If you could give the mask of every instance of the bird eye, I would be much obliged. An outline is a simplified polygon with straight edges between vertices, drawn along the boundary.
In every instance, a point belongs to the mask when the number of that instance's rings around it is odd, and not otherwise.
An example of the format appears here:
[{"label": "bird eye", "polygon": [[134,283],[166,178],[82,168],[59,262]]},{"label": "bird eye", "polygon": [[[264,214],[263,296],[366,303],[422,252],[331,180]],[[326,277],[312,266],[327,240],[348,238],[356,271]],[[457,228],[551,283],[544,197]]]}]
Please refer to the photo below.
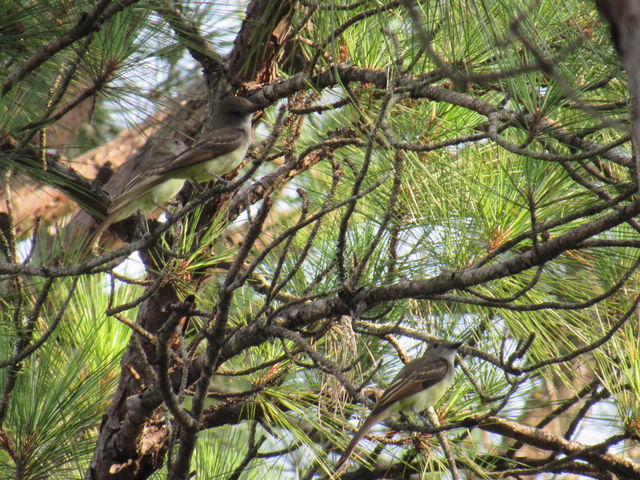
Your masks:
[{"label": "bird eye", "polygon": [[434,349],[436,349],[440,347],[440,343],[436,342],[437,343],[433,343],[433,345],[432,345]]}]

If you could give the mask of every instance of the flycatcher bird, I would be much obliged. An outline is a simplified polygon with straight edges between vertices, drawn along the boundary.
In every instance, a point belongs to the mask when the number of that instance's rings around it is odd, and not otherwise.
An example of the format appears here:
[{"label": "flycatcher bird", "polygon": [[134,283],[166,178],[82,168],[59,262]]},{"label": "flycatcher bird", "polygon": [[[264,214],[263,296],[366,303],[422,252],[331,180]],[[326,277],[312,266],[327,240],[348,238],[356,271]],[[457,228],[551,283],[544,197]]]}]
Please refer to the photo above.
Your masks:
[{"label": "flycatcher bird", "polygon": [[446,391],[452,383],[454,376],[454,360],[457,349],[461,346],[462,342],[456,343],[437,343],[427,350],[422,357],[406,364],[395,377],[390,386],[386,389],[370,414],[354,436],[335,466],[337,470],[351,455],[358,443],[374,425],[396,413],[418,413],[433,405]]},{"label": "flycatcher bird", "polygon": [[191,147],[173,156],[166,157],[135,176],[112,202],[106,218],[91,237],[88,248],[92,247],[95,242],[110,225],[128,217],[138,210],[148,211],[168,201],[178,193],[186,180],[202,182],[216,178],[236,168],[244,158],[251,142],[251,124],[252,114],[258,110],[258,106],[243,97],[227,96],[218,101],[214,106],[213,120],[200,140]]}]

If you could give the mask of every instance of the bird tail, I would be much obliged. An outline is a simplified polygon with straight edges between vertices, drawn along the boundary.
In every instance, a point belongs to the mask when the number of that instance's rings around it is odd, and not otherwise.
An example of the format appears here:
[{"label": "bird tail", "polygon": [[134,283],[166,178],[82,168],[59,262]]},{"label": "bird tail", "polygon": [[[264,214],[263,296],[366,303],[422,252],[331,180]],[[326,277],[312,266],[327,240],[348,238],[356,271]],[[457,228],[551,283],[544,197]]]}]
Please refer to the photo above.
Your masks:
[{"label": "bird tail", "polygon": [[81,258],[84,259],[89,255],[91,251],[94,246],[99,240],[102,235],[111,225],[117,221],[118,216],[122,211],[116,210],[108,215],[105,219],[91,235],[87,241],[83,245],[80,251]]},{"label": "bird tail", "polygon": [[368,432],[373,426],[385,417],[385,411],[374,413],[372,413],[365,421],[353,437],[342,455],[336,465],[336,470],[339,470],[342,465],[346,462],[359,442]]},{"label": "bird tail", "polygon": [[142,196],[161,184],[168,179],[160,175],[151,175],[145,178],[140,174],[132,179],[124,188],[122,192],[117,197],[113,199],[110,208],[110,212],[122,212],[127,208],[129,204]]}]

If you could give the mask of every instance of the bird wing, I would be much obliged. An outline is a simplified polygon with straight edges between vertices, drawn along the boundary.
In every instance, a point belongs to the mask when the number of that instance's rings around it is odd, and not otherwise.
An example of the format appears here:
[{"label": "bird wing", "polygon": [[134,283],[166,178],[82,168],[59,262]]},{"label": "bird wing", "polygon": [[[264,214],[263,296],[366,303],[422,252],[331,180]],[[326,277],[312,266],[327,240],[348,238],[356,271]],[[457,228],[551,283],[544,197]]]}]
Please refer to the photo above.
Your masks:
[{"label": "bird wing", "polygon": [[246,138],[247,133],[244,129],[236,127],[225,127],[206,134],[203,139],[195,143],[192,147],[167,161],[166,164],[161,166],[161,171],[157,173],[161,175],[170,170],[180,169],[194,165],[198,163],[229,154],[242,146]]},{"label": "bird wing", "polygon": [[110,214],[118,212],[132,201],[150,191],[155,187],[165,181],[167,179],[159,175],[150,175],[148,173],[135,176],[127,185],[121,194],[114,198],[108,210]]},{"label": "bird wing", "polygon": [[389,387],[387,388],[378,402],[372,413],[383,411],[395,403],[427,389],[440,381],[444,378],[451,367],[445,359],[425,359],[421,358],[406,365],[396,376]]},{"label": "bird wing", "polygon": [[235,127],[227,127],[215,131],[209,134],[202,140],[196,143],[192,147],[177,155],[156,163],[153,167],[142,172],[137,175],[125,185],[121,194],[112,201],[109,212],[117,211],[124,205],[148,192],[169,178],[180,178],[182,170],[200,163],[229,154],[241,146],[245,138],[246,133],[243,129]]}]

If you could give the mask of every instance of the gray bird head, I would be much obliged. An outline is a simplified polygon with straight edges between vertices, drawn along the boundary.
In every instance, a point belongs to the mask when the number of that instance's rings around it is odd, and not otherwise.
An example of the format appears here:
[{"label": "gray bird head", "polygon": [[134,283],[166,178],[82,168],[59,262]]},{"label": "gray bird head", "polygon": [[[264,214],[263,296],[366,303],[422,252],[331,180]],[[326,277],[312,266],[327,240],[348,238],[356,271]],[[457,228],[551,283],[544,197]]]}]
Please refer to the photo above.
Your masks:
[{"label": "gray bird head", "polygon": [[218,100],[214,104],[214,118],[212,128],[223,128],[229,126],[244,126],[251,118],[252,114],[261,108],[252,102],[245,98],[232,95],[228,95]]},{"label": "gray bird head", "polygon": [[430,345],[425,354],[433,357],[442,357],[448,360],[453,363],[457,349],[464,343],[462,342],[437,342]]}]

